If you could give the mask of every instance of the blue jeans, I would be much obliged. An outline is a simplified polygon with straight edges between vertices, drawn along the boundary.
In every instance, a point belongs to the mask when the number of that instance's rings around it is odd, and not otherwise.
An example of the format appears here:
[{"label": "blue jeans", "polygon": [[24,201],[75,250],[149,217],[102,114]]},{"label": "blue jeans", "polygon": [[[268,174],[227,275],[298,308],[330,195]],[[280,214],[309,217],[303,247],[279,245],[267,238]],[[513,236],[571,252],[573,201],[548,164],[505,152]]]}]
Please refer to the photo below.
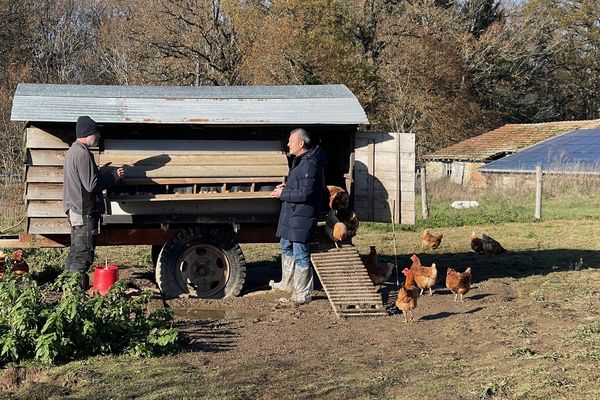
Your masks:
[{"label": "blue jeans", "polygon": [[289,257],[293,257],[295,263],[295,267],[303,269],[310,267],[310,258],[309,245],[305,243],[293,242],[283,238],[280,238],[280,245],[282,254]]}]

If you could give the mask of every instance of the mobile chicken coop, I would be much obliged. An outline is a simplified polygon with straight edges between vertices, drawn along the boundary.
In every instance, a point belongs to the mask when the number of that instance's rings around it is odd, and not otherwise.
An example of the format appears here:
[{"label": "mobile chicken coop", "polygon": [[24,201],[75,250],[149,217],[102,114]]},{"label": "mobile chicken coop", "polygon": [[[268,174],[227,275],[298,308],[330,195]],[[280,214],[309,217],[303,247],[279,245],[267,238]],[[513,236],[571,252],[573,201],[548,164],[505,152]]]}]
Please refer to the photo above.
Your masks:
[{"label": "mobile chicken coop", "polygon": [[351,188],[354,173],[355,137],[358,125],[369,124],[365,113],[355,96],[344,85],[212,87],[161,87],[19,84],[15,93],[11,120],[26,121],[26,188],[27,216],[26,231],[11,243],[16,246],[68,246],[70,229],[62,207],[63,162],[66,151],[75,138],[75,122],[80,115],[88,115],[100,124],[101,141],[98,147],[90,149],[101,168],[126,167],[126,177],[103,193],[106,208],[97,245],[151,245],[158,286],[166,297],[175,297],[185,293],[203,298],[219,298],[240,294],[245,278],[245,261],[239,243],[274,242],[280,202],[269,195],[276,185],[285,181],[290,161],[286,155],[289,131],[301,126],[317,136],[328,156],[325,178],[327,184]]}]

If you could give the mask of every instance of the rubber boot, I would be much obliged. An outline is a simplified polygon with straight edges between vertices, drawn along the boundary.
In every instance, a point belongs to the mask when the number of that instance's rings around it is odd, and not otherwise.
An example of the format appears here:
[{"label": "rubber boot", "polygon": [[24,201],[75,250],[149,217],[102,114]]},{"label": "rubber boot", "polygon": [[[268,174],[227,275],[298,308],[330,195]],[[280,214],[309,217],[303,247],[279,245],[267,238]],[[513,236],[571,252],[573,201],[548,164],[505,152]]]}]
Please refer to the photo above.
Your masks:
[{"label": "rubber boot", "polygon": [[295,270],[293,279],[294,283],[294,288],[291,300],[298,304],[302,304],[309,303],[312,299],[312,294],[314,283],[312,269],[309,265],[307,268],[300,268],[296,267]]},{"label": "rubber boot", "polygon": [[282,277],[280,282],[274,282],[274,280],[269,281],[269,285],[272,290],[278,290],[291,292],[293,288],[294,262],[293,256],[287,256],[282,254],[281,258],[282,264]]}]

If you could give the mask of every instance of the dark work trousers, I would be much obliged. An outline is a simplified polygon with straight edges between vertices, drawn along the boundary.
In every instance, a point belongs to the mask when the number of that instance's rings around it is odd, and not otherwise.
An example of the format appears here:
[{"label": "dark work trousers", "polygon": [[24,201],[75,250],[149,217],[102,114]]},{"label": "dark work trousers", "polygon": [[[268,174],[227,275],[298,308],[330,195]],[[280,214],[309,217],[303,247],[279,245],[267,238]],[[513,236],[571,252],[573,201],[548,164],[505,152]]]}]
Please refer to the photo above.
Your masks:
[{"label": "dark work trousers", "polygon": [[68,256],[65,268],[67,271],[83,273],[88,271],[94,260],[94,255],[98,232],[99,215],[83,215],[83,225],[79,226],[71,226],[71,242]]}]

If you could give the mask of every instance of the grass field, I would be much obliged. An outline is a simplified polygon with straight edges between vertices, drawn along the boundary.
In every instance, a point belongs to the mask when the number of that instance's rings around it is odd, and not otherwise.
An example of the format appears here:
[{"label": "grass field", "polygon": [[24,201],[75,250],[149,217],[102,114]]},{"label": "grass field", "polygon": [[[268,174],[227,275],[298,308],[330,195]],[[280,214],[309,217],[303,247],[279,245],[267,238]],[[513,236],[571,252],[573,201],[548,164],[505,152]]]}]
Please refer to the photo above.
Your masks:
[{"label": "grass field", "polygon": [[[600,202],[589,193],[577,198],[566,193],[561,197],[548,197],[543,220],[533,221],[533,205],[524,196],[498,205],[482,196],[480,210],[451,210],[442,199],[432,209],[432,220],[418,222],[415,227],[363,223],[354,242],[361,254],[366,256],[370,244],[377,244],[381,259],[409,267],[411,254],[418,253],[424,264],[437,263],[441,278],[432,297],[422,296],[415,312],[416,324],[403,324],[401,316],[337,320],[324,293],[317,289],[313,303],[297,308],[281,308],[277,304],[278,295],[265,290],[265,283],[279,274],[277,245],[243,245],[249,277],[242,297],[218,301],[166,302],[171,308],[192,307],[207,311],[223,311],[224,318],[178,318],[175,324],[188,335],[180,354],[161,358],[139,359],[125,356],[97,357],[53,367],[35,365],[7,366],[0,375],[0,399],[314,399],[600,399]],[[124,279],[146,280],[152,286],[152,269],[147,246],[99,248],[98,259],[108,258],[121,266]],[[465,303],[455,303],[443,284],[446,267],[473,269],[473,288],[465,297]],[[509,251],[500,255],[474,255],[469,248],[471,231],[486,232],[501,242]],[[420,251],[419,231],[425,226],[445,235],[439,251]],[[31,256],[46,269],[61,265],[63,255],[56,250],[52,253],[37,252]],[[394,274],[383,293],[392,293],[396,282]],[[228,318],[226,311],[241,311],[242,317]]]}]

